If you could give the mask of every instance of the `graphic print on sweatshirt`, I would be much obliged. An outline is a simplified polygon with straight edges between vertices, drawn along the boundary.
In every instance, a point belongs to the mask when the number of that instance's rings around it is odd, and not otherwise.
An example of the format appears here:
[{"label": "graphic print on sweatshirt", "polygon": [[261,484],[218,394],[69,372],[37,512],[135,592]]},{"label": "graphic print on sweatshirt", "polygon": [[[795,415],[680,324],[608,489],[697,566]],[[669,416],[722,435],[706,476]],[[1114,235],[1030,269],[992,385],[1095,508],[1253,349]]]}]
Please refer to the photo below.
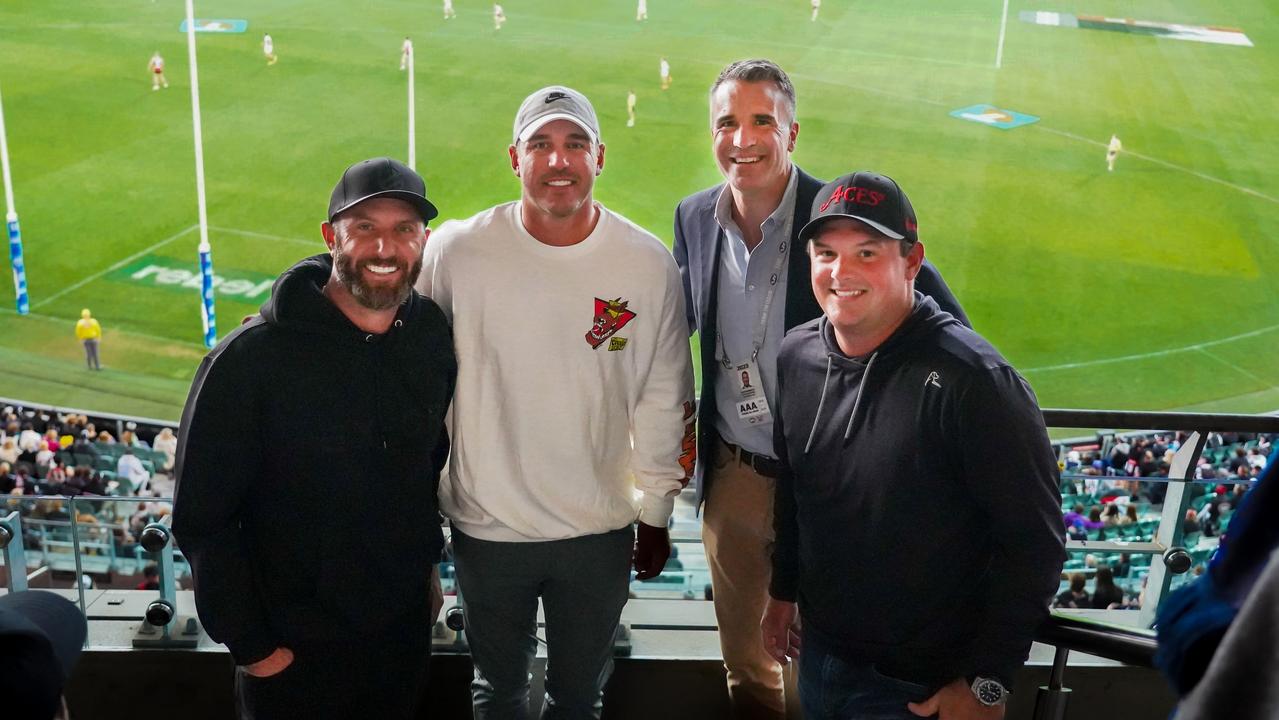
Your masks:
[{"label": "graphic print on sweatshirt", "polygon": [[[636,313],[628,308],[629,301],[623,300],[619,297],[613,300],[604,300],[597,297],[594,301],[594,316],[591,328],[585,335],[586,342],[595,349],[608,340],[630,321],[636,317]],[[627,341],[623,338],[618,338],[609,344],[609,351],[622,350],[625,346]]]}]

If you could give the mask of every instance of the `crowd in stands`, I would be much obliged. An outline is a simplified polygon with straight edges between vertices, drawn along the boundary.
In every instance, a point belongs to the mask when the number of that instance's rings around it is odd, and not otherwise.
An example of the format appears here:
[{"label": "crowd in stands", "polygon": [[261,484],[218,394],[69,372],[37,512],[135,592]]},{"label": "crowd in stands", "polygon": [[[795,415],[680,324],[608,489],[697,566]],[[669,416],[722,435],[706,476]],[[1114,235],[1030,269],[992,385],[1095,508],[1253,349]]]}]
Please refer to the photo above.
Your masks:
[{"label": "crowd in stands", "polygon": [[[1150,542],[1157,531],[1173,457],[1187,440],[1187,434],[1153,434],[1134,436],[1118,435],[1065,450],[1062,463],[1063,521],[1069,540]],[[1201,573],[1214,546],[1204,540],[1225,533],[1234,509],[1266,465],[1277,436],[1268,434],[1212,433],[1208,438],[1189,485],[1190,505],[1182,521],[1183,544],[1193,553],[1192,575]],[[1111,609],[1139,607],[1150,555],[1073,553],[1065,568],[1066,586],[1055,600],[1054,607]],[[1091,593],[1087,590],[1089,573],[1095,586]]]},{"label": "crowd in stands", "polygon": [[[42,547],[43,533],[50,527],[62,534],[61,525],[71,521],[72,504],[49,496],[76,497],[74,520],[81,526],[80,539],[93,547],[87,553],[101,552],[105,546],[118,557],[137,556],[137,538],[145,526],[169,513],[168,504],[153,499],[170,495],[177,440],[171,427],[145,427],[110,420],[96,424],[85,415],[9,406],[0,411],[0,492],[7,496],[2,512],[18,509],[24,520],[24,543],[30,550]],[[138,503],[100,501],[94,498],[139,497]],[[108,428],[119,430],[118,440]],[[44,498],[23,500],[26,495]]]}]

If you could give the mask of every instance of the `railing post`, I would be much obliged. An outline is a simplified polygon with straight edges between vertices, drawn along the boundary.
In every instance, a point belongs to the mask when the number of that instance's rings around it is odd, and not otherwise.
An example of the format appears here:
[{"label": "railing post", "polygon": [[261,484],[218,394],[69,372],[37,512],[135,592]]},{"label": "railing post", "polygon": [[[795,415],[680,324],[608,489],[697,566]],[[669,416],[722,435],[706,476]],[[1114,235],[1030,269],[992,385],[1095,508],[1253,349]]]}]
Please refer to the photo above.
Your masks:
[{"label": "railing post", "polygon": [[1055,650],[1054,659],[1048,685],[1039,687],[1033,716],[1034,720],[1065,720],[1069,696],[1072,691],[1064,686],[1064,674],[1067,664],[1070,649],[1058,646]]},{"label": "railing post", "polygon": [[[1173,457],[1168,474],[1168,486],[1163,507],[1163,512],[1155,540],[1164,547],[1165,552],[1182,544],[1184,536],[1182,522],[1192,499],[1190,490],[1198,462],[1206,442],[1207,432],[1193,431]],[[1151,627],[1162,597],[1169,592],[1172,575],[1162,555],[1152,558],[1139,618],[1141,627]]]}]

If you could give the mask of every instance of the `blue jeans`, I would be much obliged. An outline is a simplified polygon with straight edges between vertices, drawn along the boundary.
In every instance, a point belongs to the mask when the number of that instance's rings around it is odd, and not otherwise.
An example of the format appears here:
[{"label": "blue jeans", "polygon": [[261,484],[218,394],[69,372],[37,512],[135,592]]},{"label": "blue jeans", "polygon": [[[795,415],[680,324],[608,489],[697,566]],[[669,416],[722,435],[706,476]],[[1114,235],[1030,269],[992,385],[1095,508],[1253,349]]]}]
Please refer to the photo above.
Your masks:
[{"label": "blue jeans", "polygon": [[935,689],[931,686],[884,675],[871,664],[853,664],[837,657],[819,643],[811,632],[803,634],[799,674],[799,692],[805,720],[921,720],[907,708],[907,702],[919,702],[931,697]]},{"label": "blue jeans", "polygon": [[522,720],[527,717],[530,667],[536,653],[537,607],[540,596],[545,614],[547,654],[546,700],[541,717],[545,720],[595,720],[601,716],[603,688],[613,669],[613,642],[620,615],[628,597],[634,529],[628,526],[612,532],[563,540],[539,542],[496,542],[477,539],[453,530],[453,548],[474,672],[471,688],[475,720]]}]

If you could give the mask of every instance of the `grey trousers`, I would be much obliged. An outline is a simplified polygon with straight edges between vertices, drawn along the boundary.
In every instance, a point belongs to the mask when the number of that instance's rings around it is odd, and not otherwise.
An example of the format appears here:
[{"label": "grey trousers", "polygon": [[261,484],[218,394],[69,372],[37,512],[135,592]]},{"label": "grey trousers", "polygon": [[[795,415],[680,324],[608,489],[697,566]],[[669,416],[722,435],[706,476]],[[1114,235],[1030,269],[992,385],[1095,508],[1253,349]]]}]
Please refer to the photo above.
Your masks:
[{"label": "grey trousers", "polygon": [[86,355],[86,362],[89,369],[100,369],[100,364],[98,354],[99,341],[96,339],[85,339],[83,343]]},{"label": "grey trousers", "polygon": [[634,529],[629,526],[607,533],[556,541],[534,542],[493,542],[473,538],[453,530],[453,546],[468,640],[474,665],[474,678],[471,686],[475,720],[522,720],[527,717],[530,671],[537,644],[537,600],[541,596],[545,617],[545,640],[547,648],[546,698],[541,717],[546,720],[597,719],[601,717],[603,688],[613,669],[613,642],[622,609],[628,596]]}]

